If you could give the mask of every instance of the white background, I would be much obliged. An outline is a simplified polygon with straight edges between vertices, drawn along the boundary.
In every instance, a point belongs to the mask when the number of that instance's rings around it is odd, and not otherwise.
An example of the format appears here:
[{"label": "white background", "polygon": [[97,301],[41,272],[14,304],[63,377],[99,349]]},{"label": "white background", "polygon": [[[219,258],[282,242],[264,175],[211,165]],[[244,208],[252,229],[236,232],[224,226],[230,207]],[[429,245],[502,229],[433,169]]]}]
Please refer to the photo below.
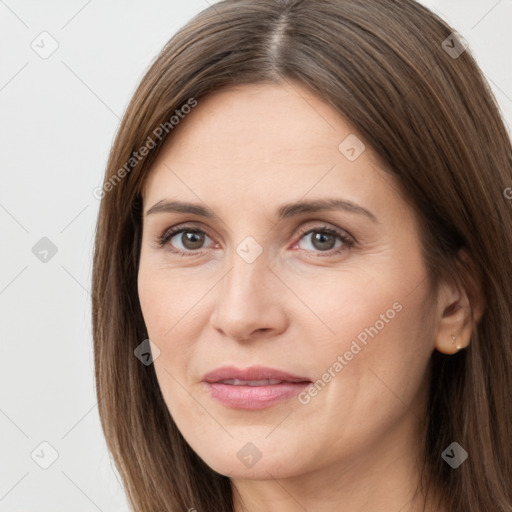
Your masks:
[{"label": "white background", "polygon": [[[149,1],[93,0],[41,1],[0,0],[0,124],[1,158],[0,218],[1,234],[0,297],[1,326],[0,363],[0,512],[117,511],[128,510],[127,503],[110,463],[100,426],[94,390],[90,311],[91,252],[98,204],[91,191],[101,184],[108,152],[125,107],[149,64],[175,31],[209,3],[205,0],[153,0]],[[512,118],[512,80],[510,52],[512,45],[512,0],[430,0],[424,1],[465,37],[489,81],[510,127]],[[45,60],[30,47],[45,30],[59,43],[56,51]],[[32,253],[32,248],[42,237],[50,238],[58,252],[44,264]],[[59,455],[49,469],[42,469],[30,456],[42,463],[51,461],[52,448],[38,446],[46,440]],[[50,48],[51,41],[46,39],[45,48]]]}]

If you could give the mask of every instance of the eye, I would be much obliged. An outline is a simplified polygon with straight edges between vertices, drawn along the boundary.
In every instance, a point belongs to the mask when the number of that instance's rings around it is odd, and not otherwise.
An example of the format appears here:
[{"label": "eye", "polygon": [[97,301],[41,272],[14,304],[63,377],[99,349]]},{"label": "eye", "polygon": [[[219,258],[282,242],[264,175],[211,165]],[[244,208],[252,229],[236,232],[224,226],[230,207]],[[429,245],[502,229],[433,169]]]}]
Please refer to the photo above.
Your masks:
[{"label": "eye", "polygon": [[[349,249],[355,244],[354,239],[345,232],[341,230],[336,229],[326,226],[320,226],[308,229],[308,227],[302,228],[298,235],[302,235],[297,245],[301,250],[320,252],[327,256],[340,253]],[[307,242],[300,246],[303,241]]]},{"label": "eye", "polygon": [[168,230],[156,240],[161,247],[168,245],[172,251],[184,255],[193,255],[202,249],[206,239],[212,240],[204,231],[197,228],[185,227],[179,227]]}]

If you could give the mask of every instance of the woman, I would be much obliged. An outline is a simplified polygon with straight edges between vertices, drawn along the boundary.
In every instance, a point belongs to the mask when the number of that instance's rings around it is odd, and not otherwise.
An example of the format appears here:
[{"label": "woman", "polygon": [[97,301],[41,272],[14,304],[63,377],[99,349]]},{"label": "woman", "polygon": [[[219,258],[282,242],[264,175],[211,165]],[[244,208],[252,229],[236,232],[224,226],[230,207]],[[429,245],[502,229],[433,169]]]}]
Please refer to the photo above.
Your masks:
[{"label": "woman", "polygon": [[509,398],[512,378],[511,205],[505,192],[512,184],[511,146],[495,102],[464,42],[443,21],[413,0],[293,0],[280,2],[225,0],[203,11],[171,39],[144,77],[124,116],[108,162],[98,222],[93,275],[93,322],[97,389],[103,429],[135,511],[244,511],[347,510],[512,511],[512,410]]}]

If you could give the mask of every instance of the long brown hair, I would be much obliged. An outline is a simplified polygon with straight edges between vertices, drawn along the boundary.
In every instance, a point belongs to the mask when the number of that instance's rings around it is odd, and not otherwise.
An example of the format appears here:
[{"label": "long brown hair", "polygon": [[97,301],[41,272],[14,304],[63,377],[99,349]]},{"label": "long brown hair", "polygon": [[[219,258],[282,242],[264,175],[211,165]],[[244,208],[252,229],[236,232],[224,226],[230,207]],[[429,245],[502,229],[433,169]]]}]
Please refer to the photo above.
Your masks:
[{"label": "long brown hair", "polygon": [[[346,118],[375,149],[402,186],[405,195],[417,211],[421,223],[426,265],[433,283],[452,278],[475,299],[475,281],[480,282],[486,310],[473,333],[470,346],[453,357],[434,352],[431,363],[431,388],[426,420],[421,485],[440,494],[448,509],[453,512],[512,511],[512,314],[512,211],[504,191],[512,185],[512,148],[493,95],[471,55],[453,35],[453,29],[426,8],[411,0],[227,0],[214,4],[195,17],[170,40],[145,75],[124,116],[110,154],[97,226],[93,273],[93,328],[97,395],[104,434],[135,511],[168,511],[233,512],[233,491],[229,478],[214,472],[189,448],[166,408],[152,365],[144,366],[134,355],[134,349],[148,337],[137,296],[137,278],[142,226],[141,190],[150,168],[167,137],[173,137],[169,120],[176,110],[220,88],[235,84],[296,81],[310,88]],[[455,440],[470,454],[458,469],[451,469],[441,457],[442,451]],[[458,257],[463,247],[472,261]]]}]

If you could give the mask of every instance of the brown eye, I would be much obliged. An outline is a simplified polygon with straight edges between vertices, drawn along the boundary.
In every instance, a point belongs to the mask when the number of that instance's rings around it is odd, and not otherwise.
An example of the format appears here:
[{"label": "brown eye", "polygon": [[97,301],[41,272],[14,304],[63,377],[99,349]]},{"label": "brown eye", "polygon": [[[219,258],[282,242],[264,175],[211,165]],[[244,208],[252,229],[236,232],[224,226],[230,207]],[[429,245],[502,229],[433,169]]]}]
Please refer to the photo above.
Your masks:
[{"label": "brown eye", "polygon": [[[355,244],[348,235],[343,232],[332,229],[332,228],[325,227],[323,228],[319,228],[311,229],[302,235],[299,242],[299,248],[304,250],[316,252],[335,253],[345,250],[353,246]],[[304,241],[308,242],[301,246]]]},{"label": "brown eye", "polygon": [[180,241],[185,248],[189,250],[195,250],[200,249],[204,242],[205,238],[205,234],[200,232],[190,231],[183,231],[181,235]]},{"label": "brown eye", "polygon": [[310,234],[312,235],[311,240],[312,245],[317,249],[323,251],[329,250],[335,247],[336,241],[336,236],[328,233],[320,232],[314,232]]},{"label": "brown eye", "polygon": [[172,251],[183,254],[190,253],[192,256],[196,250],[197,251],[202,249],[207,239],[211,240],[209,236],[203,231],[198,229],[184,228],[180,228],[168,231],[160,238],[159,243],[162,246],[169,246]]}]

